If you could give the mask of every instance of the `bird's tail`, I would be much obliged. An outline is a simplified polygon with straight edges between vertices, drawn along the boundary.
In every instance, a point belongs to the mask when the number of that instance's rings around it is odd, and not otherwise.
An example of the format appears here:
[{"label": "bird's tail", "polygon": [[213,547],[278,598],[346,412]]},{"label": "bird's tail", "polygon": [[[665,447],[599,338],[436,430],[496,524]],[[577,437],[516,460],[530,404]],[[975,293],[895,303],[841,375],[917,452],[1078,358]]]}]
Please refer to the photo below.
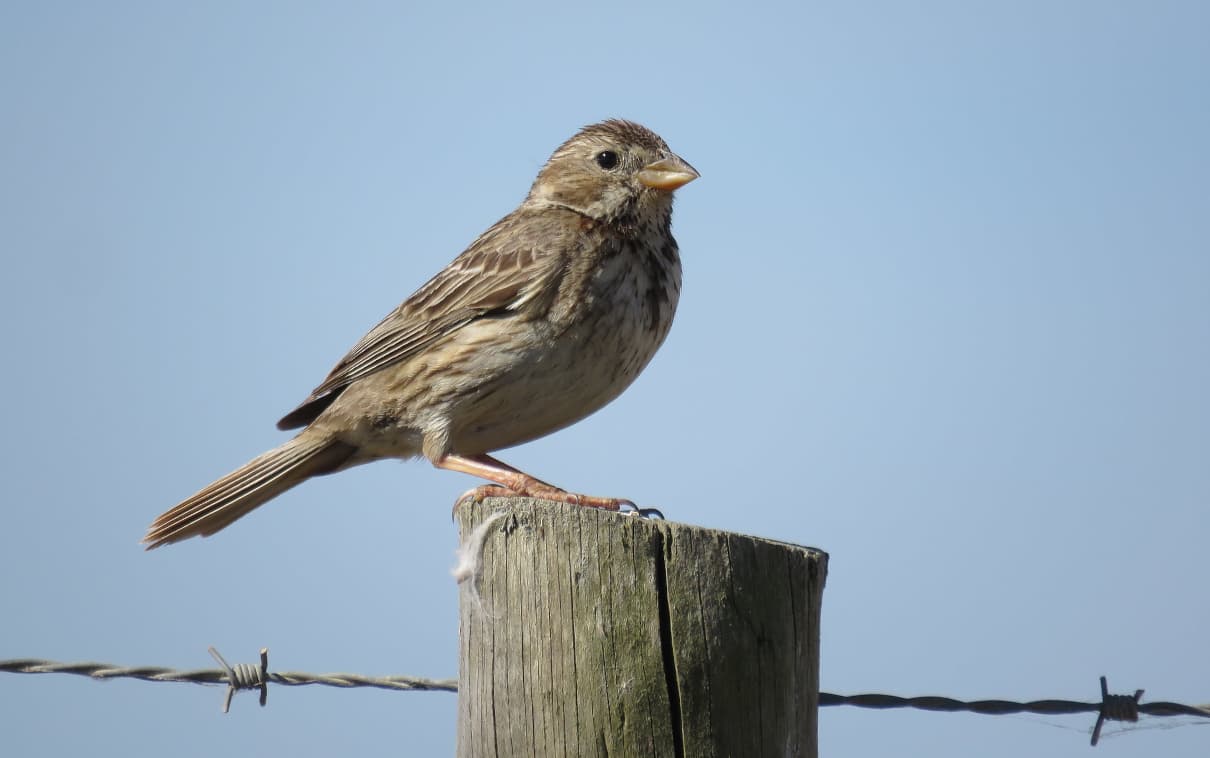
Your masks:
[{"label": "bird's tail", "polygon": [[195,536],[208,536],[217,532],[271,499],[311,477],[335,471],[350,458],[357,449],[351,445],[304,432],[283,445],[256,458],[237,470],[216,481],[161,515],[151,525],[142,541],[151,549]]}]

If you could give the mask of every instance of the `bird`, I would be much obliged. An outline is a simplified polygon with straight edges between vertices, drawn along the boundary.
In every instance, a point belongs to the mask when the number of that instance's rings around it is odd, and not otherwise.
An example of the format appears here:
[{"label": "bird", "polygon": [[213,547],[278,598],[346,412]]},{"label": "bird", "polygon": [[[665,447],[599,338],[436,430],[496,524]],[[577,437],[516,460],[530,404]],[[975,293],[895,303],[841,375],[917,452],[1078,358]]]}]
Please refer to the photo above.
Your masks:
[{"label": "bird", "polygon": [[148,549],[217,532],[305,480],[381,459],[425,458],[436,467],[477,476],[489,482],[468,492],[467,496],[516,495],[613,510],[634,506],[629,500],[572,493],[512,467],[489,455],[563,429],[600,409],[627,388],[650,361],[670,331],[681,288],[681,257],[671,230],[674,191],[701,176],[654,132],[632,120],[610,119],[584,127],[551,153],[519,206],[488,229],[358,341],[305,400],[276,424],[280,430],[301,429],[293,438],[197,492],[154,519],[142,541]]}]

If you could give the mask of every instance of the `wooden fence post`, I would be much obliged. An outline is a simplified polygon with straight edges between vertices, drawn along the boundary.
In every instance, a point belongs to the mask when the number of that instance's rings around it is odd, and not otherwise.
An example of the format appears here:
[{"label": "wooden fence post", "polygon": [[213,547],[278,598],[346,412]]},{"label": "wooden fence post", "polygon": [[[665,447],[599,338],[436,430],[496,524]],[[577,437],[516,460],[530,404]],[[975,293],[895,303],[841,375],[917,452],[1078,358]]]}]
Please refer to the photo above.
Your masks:
[{"label": "wooden fence post", "polygon": [[817,756],[817,730],[820,608],[828,555],[815,549],[680,524],[526,499],[490,498],[479,504],[463,503],[457,511],[463,540],[492,513],[504,514],[487,529],[476,574],[461,584],[457,750],[459,758],[509,756],[806,756]]}]

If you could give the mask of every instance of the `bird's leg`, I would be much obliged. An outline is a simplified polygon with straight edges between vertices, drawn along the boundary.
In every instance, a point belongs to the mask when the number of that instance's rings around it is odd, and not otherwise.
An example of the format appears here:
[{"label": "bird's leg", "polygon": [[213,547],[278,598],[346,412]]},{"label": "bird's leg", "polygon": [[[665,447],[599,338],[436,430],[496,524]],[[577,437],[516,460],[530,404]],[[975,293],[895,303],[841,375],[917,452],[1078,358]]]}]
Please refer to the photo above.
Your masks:
[{"label": "bird's leg", "polygon": [[513,495],[549,500],[587,507],[616,511],[625,506],[638,510],[634,503],[624,499],[590,496],[568,492],[529,475],[486,454],[467,456],[447,454],[434,463],[437,467],[477,476],[495,483],[476,488],[465,494],[460,501],[468,496],[478,499],[489,496]]}]

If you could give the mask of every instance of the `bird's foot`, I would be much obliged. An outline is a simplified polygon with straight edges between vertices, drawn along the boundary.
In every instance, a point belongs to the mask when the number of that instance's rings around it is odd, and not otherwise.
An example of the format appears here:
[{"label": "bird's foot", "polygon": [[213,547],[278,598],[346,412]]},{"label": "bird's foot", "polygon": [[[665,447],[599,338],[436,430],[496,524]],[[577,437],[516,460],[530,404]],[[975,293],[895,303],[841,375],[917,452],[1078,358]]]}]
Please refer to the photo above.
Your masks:
[{"label": "bird's foot", "polygon": [[539,499],[555,501],[583,507],[598,508],[610,511],[638,511],[636,504],[627,499],[602,497],[573,493],[527,476],[518,489],[521,495]]},{"label": "bird's foot", "polygon": [[640,509],[634,502],[627,499],[592,496],[569,492],[534,477],[493,458],[485,454],[470,456],[448,454],[433,462],[435,466],[489,479],[493,484],[482,485],[466,492],[456,501],[455,508],[468,499],[477,504],[487,497],[528,497],[623,513],[644,518],[664,518],[662,513],[656,509]]},{"label": "bird's foot", "polygon": [[598,508],[649,519],[654,518],[664,519],[663,514],[656,508],[640,508],[632,501],[627,499],[593,496],[569,492],[532,478],[527,478],[517,489],[495,484],[481,485],[465,492],[456,501],[454,511],[468,500],[477,504],[490,497],[527,497],[565,503],[582,507]]},{"label": "bird's foot", "polygon": [[664,519],[662,512],[654,508],[640,508],[632,501],[628,499],[592,496],[569,492],[530,477],[530,481],[523,482],[519,491],[521,495],[541,499],[565,503],[582,507],[598,508],[646,519]]}]

